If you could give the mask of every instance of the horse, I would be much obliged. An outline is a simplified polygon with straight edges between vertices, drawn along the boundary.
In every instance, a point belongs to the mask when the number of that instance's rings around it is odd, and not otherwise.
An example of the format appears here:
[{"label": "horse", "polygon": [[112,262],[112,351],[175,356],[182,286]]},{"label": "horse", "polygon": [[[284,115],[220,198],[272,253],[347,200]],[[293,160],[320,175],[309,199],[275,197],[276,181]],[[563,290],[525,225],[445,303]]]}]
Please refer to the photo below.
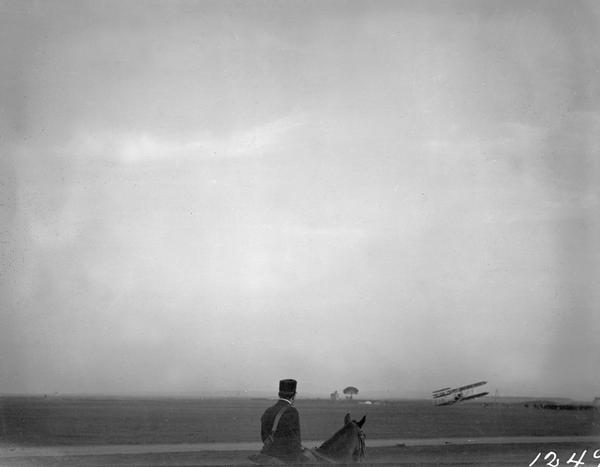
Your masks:
[{"label": "horse", "polygon": [[[311,449],[304,449],[303,454],[304,460],[298,462],[304,464],[323,464],[352,463],[361,462],[366,456],[366,437],[362,429],[366,419],[366,415],[359,421],[352,420],[348,412],[344,418],[344,426],[318,447]],[[249,459],[258,464],[265,465],[285,465],[286,463],[273,457],[262,454],[249,455]]]}]

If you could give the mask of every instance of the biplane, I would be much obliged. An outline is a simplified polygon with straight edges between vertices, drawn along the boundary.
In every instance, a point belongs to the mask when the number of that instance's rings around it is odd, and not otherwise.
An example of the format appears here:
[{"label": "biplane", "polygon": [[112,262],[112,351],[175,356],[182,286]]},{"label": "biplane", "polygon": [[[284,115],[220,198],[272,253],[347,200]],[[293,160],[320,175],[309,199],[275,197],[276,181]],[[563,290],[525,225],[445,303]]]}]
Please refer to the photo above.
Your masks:
[{"label": "biplane", "polygon": [[448,405],[484,396],[488,394],[488,392],[482,392],[476,393],[475,389],[486,384],[486,381],[482,381],[452,389],[448,387],[433,391],[432,396],[434,405],[441,406]]}]

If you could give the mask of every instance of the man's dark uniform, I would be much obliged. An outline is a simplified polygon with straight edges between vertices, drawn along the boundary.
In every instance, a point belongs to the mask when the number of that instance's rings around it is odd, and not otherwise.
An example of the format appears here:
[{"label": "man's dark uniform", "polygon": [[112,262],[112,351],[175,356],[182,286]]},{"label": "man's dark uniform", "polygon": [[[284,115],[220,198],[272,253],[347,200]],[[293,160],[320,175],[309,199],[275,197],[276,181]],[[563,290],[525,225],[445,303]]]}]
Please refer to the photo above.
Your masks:
[{"label": "man's dark uniform", "polygon": [[268,447],[263,448],[262,453],[282,460],[286,462],[299,462],[303,460],[301,441],[299,417],[297,409],[291,404],[296,392],[296,381],[289,379],[280,381],[279,390],[279,401],[274,405],[268,408],[261,417],[261,437],[264,442],[271,433],[274,422],[278,412],[284,407],[286,407],[280,419],[274,435],[273,443]]}]

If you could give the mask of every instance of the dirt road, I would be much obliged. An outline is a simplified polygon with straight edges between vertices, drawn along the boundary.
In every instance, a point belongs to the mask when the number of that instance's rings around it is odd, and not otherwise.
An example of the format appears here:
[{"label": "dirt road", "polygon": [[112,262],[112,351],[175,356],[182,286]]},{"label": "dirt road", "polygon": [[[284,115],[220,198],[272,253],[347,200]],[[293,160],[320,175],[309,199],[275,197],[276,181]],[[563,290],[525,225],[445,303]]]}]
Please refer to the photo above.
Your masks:
[{"label": "dirt road", "polygon": [[[582,461],[579,467],[600,465],[600,436],[571,436],[566,437],[507,437],[485,438],[456,438],[368,440],[368,457],[366,464],[380,465],[423,466],[453,465],[512,466],[543,466],[548,464],[570,466],[569,459]],[[200,443],[196,444],[130,445],[29,447],[6,446],[0,447],[0,466],[8,467],[53,466],[123,466],[232,465],[254,465],[246,459],[249,454],[259,451],[259,443]],[[318,441],[308,441],[304,443],[307,447],[318,445]]]}]

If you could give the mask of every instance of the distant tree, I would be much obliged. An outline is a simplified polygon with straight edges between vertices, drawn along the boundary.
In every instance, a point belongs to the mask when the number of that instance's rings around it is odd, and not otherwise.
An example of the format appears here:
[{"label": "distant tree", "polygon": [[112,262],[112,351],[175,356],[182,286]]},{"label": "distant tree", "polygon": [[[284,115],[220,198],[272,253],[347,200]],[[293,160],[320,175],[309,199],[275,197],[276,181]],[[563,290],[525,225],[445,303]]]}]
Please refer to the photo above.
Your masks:
[{"label": "distant tree", "polygon": [[348,387],[346,387],[343,391],[344,394],[349,395],[349,399],[352,400],[352,396],[358,394],[359,392],[359,391],[356,387],[350,386]]},{"label": "distant tree", "polygon": [[337,390],[334,391],[334,392],[330,394],[330,399],[333,401],[337,401],[338,397],[339,399],[339,394]]}]

